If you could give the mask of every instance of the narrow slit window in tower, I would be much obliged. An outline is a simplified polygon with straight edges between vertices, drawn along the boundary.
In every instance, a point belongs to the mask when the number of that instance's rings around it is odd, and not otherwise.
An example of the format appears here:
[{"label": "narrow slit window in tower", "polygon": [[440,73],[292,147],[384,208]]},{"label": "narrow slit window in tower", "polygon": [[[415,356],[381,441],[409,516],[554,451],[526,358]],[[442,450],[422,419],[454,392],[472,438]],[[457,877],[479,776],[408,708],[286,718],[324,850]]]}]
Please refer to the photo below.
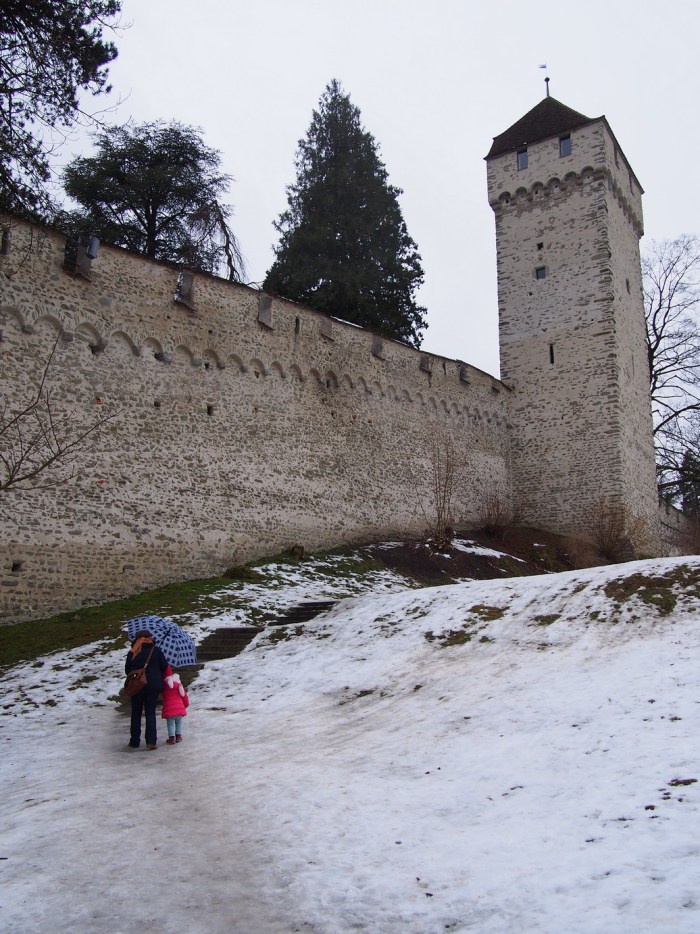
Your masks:
[{"label": "narrow slit window in tower", "polygon": [[554,365],[554,347],[553,343],[549,343],[549,359],[550,365]]}]

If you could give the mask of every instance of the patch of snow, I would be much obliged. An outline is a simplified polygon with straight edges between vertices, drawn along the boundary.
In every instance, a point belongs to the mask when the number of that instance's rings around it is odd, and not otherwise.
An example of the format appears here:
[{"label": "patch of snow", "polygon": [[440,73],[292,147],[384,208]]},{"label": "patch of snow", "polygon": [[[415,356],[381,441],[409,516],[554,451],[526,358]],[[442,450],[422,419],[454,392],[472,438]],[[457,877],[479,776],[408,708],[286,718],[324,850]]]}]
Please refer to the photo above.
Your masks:
[{"label": "patch of snow", "polygon": [[509,557],[522,563],[523,559],[517,558],[504,552],[491,549],[487,547],[478,545],[474,542],[469,540],[454,540],[452,544],[454,549],[471,554],[498,558]]},{"label": "patch of snow", "polygon": [[[632,572],[655,576],[688,566],[700,577],[700,558],[685,557],[555,574],[410,590],[399,576],[377,575],[372,593],[336,582],[337,607],[288,636],[276,627],[259,635],[239,657],[207,664],[192,685],[182,744],[153,751],[127,750],[128,720],[114,700],[122,682],[125,650],[109,651],[101,643],[16,666],[4,674],[0,720],[0,928],[8,934],[38,931],[113,934],[130,931],[262,934],[373,932],[380,934],[567,932],[695,933],[700,927],[700,756],[696,742],[700,726],[700,598],[678,588],[676,607],[666,615],[637,598],[619,606],[605,591]],[[275,569],[276,590],[247,583],[236,594],[263,608],[326,596],[334,581],[292,564]]]}]

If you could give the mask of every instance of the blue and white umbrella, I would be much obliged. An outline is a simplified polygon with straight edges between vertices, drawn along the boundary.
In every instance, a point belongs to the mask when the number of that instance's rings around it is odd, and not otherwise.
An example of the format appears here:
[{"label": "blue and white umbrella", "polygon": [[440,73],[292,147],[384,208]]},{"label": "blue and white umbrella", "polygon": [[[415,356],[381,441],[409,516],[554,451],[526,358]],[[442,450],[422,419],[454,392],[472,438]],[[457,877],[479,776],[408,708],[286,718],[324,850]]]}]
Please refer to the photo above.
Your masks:
[{"label": "blue and white umbrella", "polygon": [[133,641],[136,633],[141,630],[148,630],[153,636],[157,645],[162,651],[169,664],[177,668],[197,663],[195,642],[181,627],[169,619],[153,615],[134,618],[128,620],[126,625],[129,636]]}]

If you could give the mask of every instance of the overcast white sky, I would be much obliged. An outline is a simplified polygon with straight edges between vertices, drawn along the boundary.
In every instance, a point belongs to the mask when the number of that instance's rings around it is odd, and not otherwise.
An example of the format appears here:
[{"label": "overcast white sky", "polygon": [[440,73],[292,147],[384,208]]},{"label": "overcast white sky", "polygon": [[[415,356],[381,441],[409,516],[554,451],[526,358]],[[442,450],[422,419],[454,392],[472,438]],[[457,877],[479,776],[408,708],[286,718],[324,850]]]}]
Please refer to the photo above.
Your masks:
[{"label": "overcast white sky", "polygon": [[[493,139],[536,104],[546,93],[540,64],[547,64],[552,96],[592,118],[605,114],[644,189],[645,239],[662,239],[699,231],[700,193],[696,178],[700,137],[698,126],[700,5],[692,0],[589,0],[585,3],[458,0],[214,0],[123,0],[124,21],[131,25],[118,36],[119,57],[112,67],[113,98],[125,98],[113,115],[115,122],[172,119],[201,127],[207,144],[222,151],[224,169],[236,178],[228,199],[235,207],[234,227],[247,260],[249,281],[261,282],[272,261],[276,233],[271,223],[286,206],[285,187],[295,179],[293,157],[326,84],[337,77],[360,110],[364,127],[375,137],[391,183],[405,190],[400,202],[407,225],[422,257],[426,280],[418,299],[428,310],[424,349],[498,373],[497,314],[494,224],[486,196],[485,155]],[[69,143],[62,155],[74,155],[77,145]]]}]

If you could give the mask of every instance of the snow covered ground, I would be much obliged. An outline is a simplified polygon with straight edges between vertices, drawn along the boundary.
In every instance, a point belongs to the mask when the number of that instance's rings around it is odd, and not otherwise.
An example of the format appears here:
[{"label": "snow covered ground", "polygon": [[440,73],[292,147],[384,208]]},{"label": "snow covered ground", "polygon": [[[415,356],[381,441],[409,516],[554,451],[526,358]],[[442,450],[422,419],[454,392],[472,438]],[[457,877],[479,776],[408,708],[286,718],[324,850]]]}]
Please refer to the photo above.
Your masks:
[{"label": "snow covered ground", "polygon": [[[207,664],[192,686],[182,745],[128,751],[128,721],[114,700],[122,681],[124,652],[105,652],[99,644],[15,667],[3,677],[0,725],[0,929],[4,932],[168,932],[437,934],[441,932],[699,932],[700,913],[700,557],[659,560],[560,574],[407,590],[400,577],[380,573],[324,616],[296,628],[269,627],[237,658]],[[347,584],[296,569],[277,568],[276,605],[347,593]],[[634,575],[637,586],[665,574],[675,579],[675,607],[651,587],[628,599],[617,582]],[[244,621],[224,611],[219,618],[190,622],[197,639],[212,627]],[[267,600],[261,587],[239,591],[252,605]]]}]

